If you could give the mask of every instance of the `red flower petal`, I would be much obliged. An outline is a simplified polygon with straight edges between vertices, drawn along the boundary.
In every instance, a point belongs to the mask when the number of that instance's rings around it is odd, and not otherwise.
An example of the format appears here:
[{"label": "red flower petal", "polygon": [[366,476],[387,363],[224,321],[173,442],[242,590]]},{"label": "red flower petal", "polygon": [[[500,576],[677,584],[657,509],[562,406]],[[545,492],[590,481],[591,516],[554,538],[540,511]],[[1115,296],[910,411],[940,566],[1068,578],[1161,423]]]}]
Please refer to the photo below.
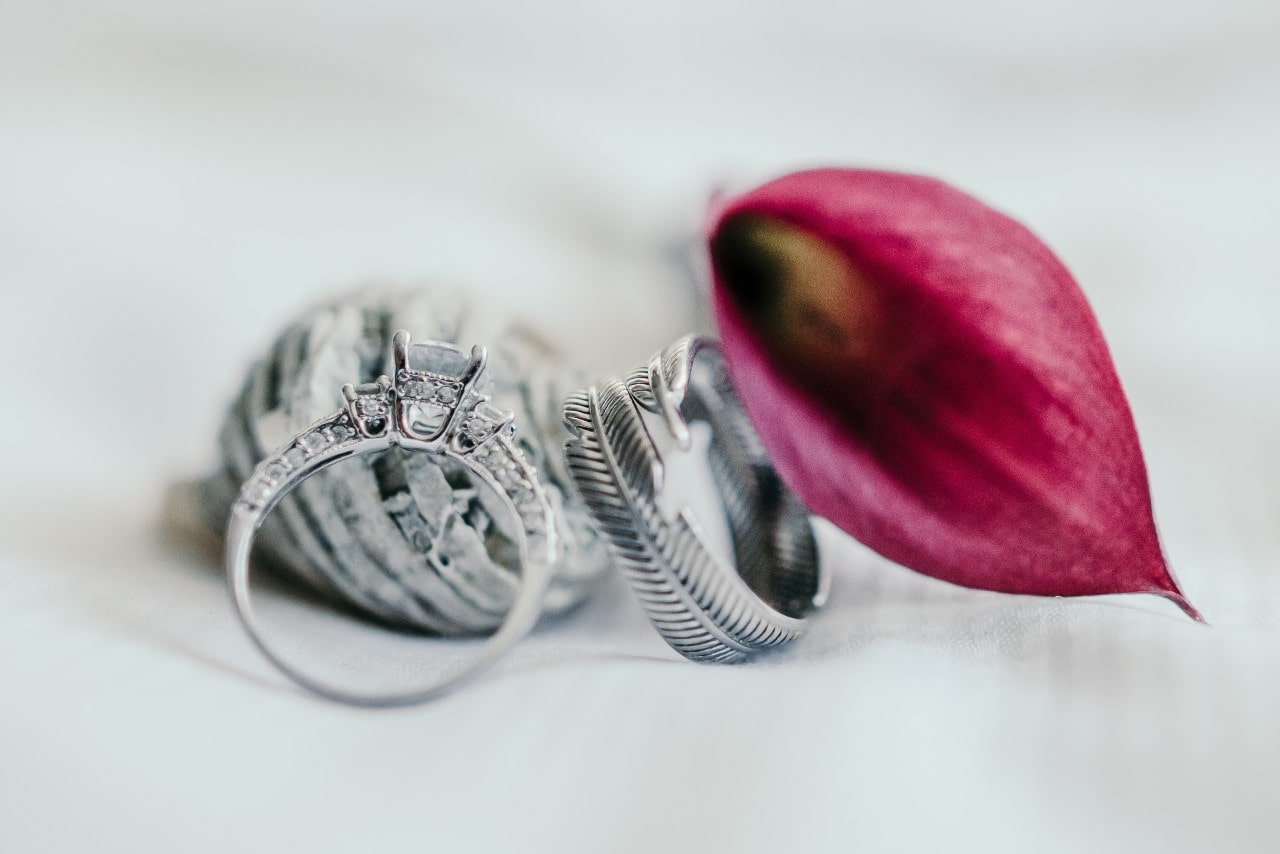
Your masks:
[{"label": "red flower petal", "polygon": [[717,318],[732,378],[783,478],[812,509],[886,557],[917,571],[964,586],[1025,594],[1066,595],[1142,592],[1164,595],[1199,620],[1167,569],[1154,526],[1146,474],[1133,419],[1096,320],[1077,284],[1056,257],[1025,227],[944,183],[923,177],[863,170],[829,169],[792,174],[721,204],[710,232]]}]

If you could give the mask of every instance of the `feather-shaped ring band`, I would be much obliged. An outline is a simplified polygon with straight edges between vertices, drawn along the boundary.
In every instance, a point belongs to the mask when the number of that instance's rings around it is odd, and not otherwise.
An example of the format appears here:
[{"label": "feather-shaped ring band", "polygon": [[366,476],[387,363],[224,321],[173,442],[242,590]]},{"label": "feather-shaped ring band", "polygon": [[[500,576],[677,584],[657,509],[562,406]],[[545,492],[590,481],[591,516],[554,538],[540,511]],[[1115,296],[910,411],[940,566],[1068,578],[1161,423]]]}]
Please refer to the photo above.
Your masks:
[{"label": "feather-shaped ring band", "polygon": [[[703,337],[686,337],[628,375],[570,395],[565,401],[564,418],[573,436],[566,445],[566,461],[578,491],[656,629],[675,650],[695,661],[738,662],[796,639],[805,631],[805,615],[826,600],[827,583],[807,512],[777,476],[730,383],[717,344]],[[663,455],[693,452],[695,425],[707,425],[706,460],[724,512],[734,556],[722,555],[713,546],[709,530],[685,501],[672,508],[664,493],[667,471]]]}]

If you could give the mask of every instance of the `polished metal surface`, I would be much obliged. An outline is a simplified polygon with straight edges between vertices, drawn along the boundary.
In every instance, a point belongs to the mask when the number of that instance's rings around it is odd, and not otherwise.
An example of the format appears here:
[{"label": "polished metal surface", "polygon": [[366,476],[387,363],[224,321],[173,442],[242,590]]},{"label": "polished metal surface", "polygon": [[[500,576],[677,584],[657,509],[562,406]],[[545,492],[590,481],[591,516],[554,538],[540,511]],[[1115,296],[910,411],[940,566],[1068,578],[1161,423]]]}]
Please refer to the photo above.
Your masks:
[{"label": "polished metal surface", "polygon": [[[291,438],[257,466],[232,508],[226,536],[226,567],[234,605],[247,632],[264,655],[283,673],[303,687],[329,699],[364,706],[406,705],[436,697],[481,672],[533,626],[537,619],[558,550],[553,501],[521,448],[510,412],[493,407],[486,389],[488,351],[478,345],[468,354],[451,344],[439,342],[412,344],[407,332],[398,332],[393,341],[394,378],[382,376],[375,382],[343,387],[344,407]],[[250,555],[256,533],[279,502],[313,475],[345,459],[395,449],[459,463],[480,489],[497,497],[510,520],[518,567],[517,591],[498,628],[466,667],[427,687],[396,695],[364,695],[323,683],[282,658],[264,641],[250,595]],[[417,604],[426,619],[458,619],[459,615],[430,613],[432,598],[424,595]],[[419,532],[425,560],[435,546],[429,528]],[[425,575],[437,584],[448,583],[433,572]]]},{"label": "polished metal surface", "polygon": [[[778,478],[730,384],[718,347],[706,338],[690,337],[680,340],[628,375],[569,395],[564,404],[564,418],[574,436],[565,446],[566,461],[580,494],[658,632],[682,655],[697,661],[737,662],[797,639],[805,631],[805,615],[826,600],[827,582],[806,510]],[[686,502],[667,512],[665,453],[691,453],[694,447],[691,424],[705,422],[711,432],[706,461],[721,501],[732,542],[733,556],[718,553],[700,520]],[[668,434],[659,442],[653,430]]]}]

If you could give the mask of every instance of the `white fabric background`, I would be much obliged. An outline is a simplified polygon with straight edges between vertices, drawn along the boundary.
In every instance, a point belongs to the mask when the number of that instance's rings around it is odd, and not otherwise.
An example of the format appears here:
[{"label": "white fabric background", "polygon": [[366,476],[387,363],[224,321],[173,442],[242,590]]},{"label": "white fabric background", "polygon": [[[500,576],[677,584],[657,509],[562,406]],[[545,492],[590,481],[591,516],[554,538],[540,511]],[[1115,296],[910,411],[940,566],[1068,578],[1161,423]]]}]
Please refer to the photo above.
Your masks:
[{"label": "white fabric background", "polygon": [[[445,850],[506,851],[1276,851],[1280,776],[1280,411],[1276,234],[1280,231],[1280,7],[1273,2],[867,3],[465,3],[57,2],[0,1],[0,350],[7,386],[0,454],[0,848],[6,851]],[[1168,553],[1188,593],[1214,624],[1203,629],[1158,600],[1054,601],[959,590],[887,564],[827,530],[823,539],[836,576],[832,603],[796,650],[759,665],[719,669],[683,663],[659,641],[619,582],[571,617],[542,625],[495,676],[436,705],[388,713],[359,712],[314,701],[284,686],[253,653],[231,619],[216,568],[156,533],[166,484],[212,464],[214,428],[242,370],[280,323],[309,301],[365,280],[457,281],[530,315],[597,369],[623,369],[694,324],[677,255],[713,185],[743,187],[796,167],[832,163],[872,164],[941,175],[1024,220],[1064,257],[1095,304],[1135,408]],[[338,633],[319,651],[343,667],[359,666],[373,641]],[[390,652],[427,670],[460,651],[458,645],[399,643]]]}]

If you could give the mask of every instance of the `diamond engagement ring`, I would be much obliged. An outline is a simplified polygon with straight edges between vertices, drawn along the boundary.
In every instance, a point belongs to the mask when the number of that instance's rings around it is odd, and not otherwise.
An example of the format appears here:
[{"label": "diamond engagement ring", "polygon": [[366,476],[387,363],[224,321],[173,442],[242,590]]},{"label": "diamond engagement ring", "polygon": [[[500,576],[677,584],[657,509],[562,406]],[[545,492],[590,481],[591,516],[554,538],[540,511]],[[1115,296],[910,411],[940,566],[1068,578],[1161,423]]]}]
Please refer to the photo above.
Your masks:
[{"label": "diamond engagement ring", "polygon": [[[552,503],[535,470],[519,447],[512,414],[492,406],[484,388],[487,351],[476,345],[469,355],[451,344],[436,342],[412,344],[408,333],[401,331],[393,339],[394,380],[383,375],[374,383],[343,386],[344,408],[305,429],[257,466],[233,506],[226,534],[226,566],[234,606],[247,633],[267,659],[294,682],[323,697],[361,706],[407,705],[435,698],[471,678],[491,664],[532,627],[538,617],[556,553],[556,534]],[[517,522],[514,527],[521,586],[503,622],[467,666],[429,687],[405,694],[385,695],[356,694],[318,681],[289,664],[267,644],[259,628],[250,595],[250,555],[256,533],[274,507],[308,477],[352,456],[384,452],[394,447],[444,457],[464,467],[475,482],[492,490]]]},{"label": "diamond engagement ring", "polygon": [[[564,405],[564,419],[574,436],[566,445],[566,461],[581,496],[657,630],[681,655],[696,661],[737,662],[797,639],[805,630],[804,616],[825,601],[829,579],[821,565],[807,511],[779,479],[730,384],[719,348],[709,339],[688,336],[628,375],[570,395]],[[673,507],[666,492],[668,468],[664,455],[693,452],[695,428],[708,437],[706,458],[728,528],[733,557],[715,550],[707,527],[686,502]]]}]

